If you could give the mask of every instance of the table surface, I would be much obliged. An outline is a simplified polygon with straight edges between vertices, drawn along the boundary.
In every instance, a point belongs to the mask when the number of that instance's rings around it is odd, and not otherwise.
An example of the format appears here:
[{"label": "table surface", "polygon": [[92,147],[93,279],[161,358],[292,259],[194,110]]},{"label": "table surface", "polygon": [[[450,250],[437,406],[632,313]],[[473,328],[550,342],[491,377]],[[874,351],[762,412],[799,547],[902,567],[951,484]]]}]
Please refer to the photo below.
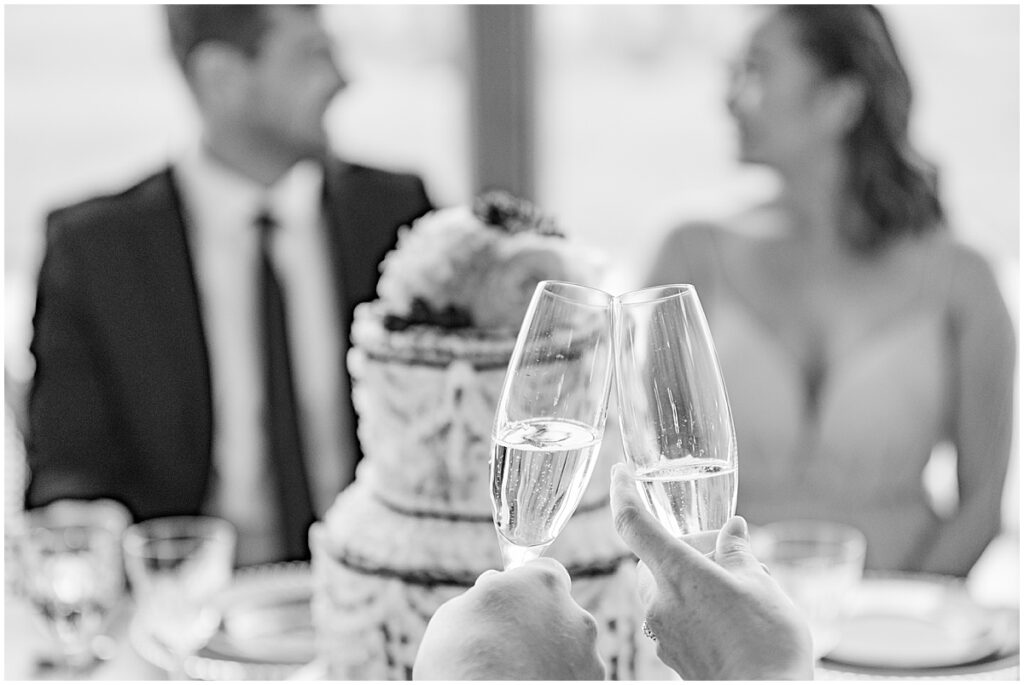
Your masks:
[{"label": "table surface", "polygon": [[[12,596],[9,592],[5,594],[4,609],[4,680],[62,680],[68,677],[62,670],[37,666],[39,662],[53,657],[54,649],[32,607],[22,598]],[[166,672],[150,664],[135,652],[127,638],[131,609],[127,602],[116,612],[108,632],[113,638],[110,658],[98,664],[87,676],[93,680],[167,680]]]},{"label": "table surface", "polygon": [[[4,609],[4,680],[42,680],[67,678],[62,672],[38,667],[40,658],[52,653],[52,647],[31,607],[22,599],[5,592]],[[1004,535],[993,542],[968,578],[967,586],[973,598],[982,605],[994,608],[1019,608],[1019,577],[1020,547],[1016,535]],[[100,664],[88,674],[91,680],[168,680],[167,673],[143,659],[134,649],[127,638],[131,614],[131,604],[127,601],[115,614],[109,632],[112,637],[110,658]],[[1019,679],[1019,660],[1009,658],[992,664],[993,669],[989,675],[1001,679]],[[840,673],[821,666],[816,673],[819,679],[868,679],[879,677],[868,674]],[[984,673],[973,673],[968,679],[987,679]],[[965,677],[950,671],[941,679]],[[915,680],[923,677],[916,673]]]}]

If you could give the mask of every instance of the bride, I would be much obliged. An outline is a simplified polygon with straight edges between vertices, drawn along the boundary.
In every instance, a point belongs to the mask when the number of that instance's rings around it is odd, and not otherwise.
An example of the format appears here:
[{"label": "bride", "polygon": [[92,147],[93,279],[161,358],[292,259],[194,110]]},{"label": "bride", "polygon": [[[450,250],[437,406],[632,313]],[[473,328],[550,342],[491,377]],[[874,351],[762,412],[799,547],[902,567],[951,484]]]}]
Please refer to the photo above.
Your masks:
[{"label": "bride", "polygon": [[[987,261],[949,235],[931,169],[915,155],[907,140],[912,88],[880,11],[869,5],[791,6],[772,10],[754,32],[730,90],[729,107],[739,129],[742,160],[772,168],[783,183],[779,196],[720,225],[686,225],[670,234],[647,281],[695,283],[708,313],[735,417],[741,467],[738,511],[754,524],[789,518],[833,519],[852,524],[867,534],[867,567],[966,575],[999,529],[1001,496],[1011,441],[1015,341],[1011,321]],[[956,447],[959,502],[953,515],[941,519],[931,506],[921,478],[934,446],[948,441]]]}]

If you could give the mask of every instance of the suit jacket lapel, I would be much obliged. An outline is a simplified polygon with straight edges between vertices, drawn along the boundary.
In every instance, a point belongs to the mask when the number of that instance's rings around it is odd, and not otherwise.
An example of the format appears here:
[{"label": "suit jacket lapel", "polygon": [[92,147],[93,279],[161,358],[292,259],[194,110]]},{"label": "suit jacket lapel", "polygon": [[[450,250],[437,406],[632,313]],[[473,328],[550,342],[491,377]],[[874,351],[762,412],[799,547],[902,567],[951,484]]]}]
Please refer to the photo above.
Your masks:
[{"label": "suit jacket lapel", "polygon": [[339,331],[343,344],[339,345],[340,363],[343,370],[339,383],[343,391],[341,411],[343,415],[338,417],[341,440],[352,455],[345,465],[350,471],[343,476],[347,482],[354,478],[355,465],[362,459],[361,447],[355,436],[358,419],[354,406],[347,369],[347,351],[349,347],[352,318],[355,301],[353,293],[358,291],[353,269],[358,268],[358,259],[366,259],[360,252],[360,242],[354,233],[366,220],[364,208],[366,202],[361,202],[348,165],[337,159],[330,159],[325,162],[324,174],[323,205],[336,299],[339,323]]},{"label": "suit jacket lapel", "polygon": [[367,218],[364,203],[359,201],[358,189],[354,185],[349,165],[339,160],[328,160],[325,165],[324,182],[324,207],[332,266],[339,306],[339,313],[343,328],[343,334],[347,336],[351,320],[351,310],[354,305],[351,294],[356,288],[355,271],[360,260],[365,258],[360,252],[360,241],[355,232],[358,227],[365,225]]},{"label": "suit jacket lapel", "polygon": [[166,169],[148,185],[138,207],[138,229],[129,233],[136,238],[132,253],[140,256],[135,266],[140,273],[125,281],[139,286],[131,310],[140,314],[137,321],[129,322],[142,373],[149,379],[150,389],[167,402],[161,415],[168,425],[164,428],[191,439],[178,457],[186,464],[195,464],[200,470],[190,476],[192,481],[198,480],[205,486],[212,445],[212,404],[209,362],[183,208],[170,168]]}]

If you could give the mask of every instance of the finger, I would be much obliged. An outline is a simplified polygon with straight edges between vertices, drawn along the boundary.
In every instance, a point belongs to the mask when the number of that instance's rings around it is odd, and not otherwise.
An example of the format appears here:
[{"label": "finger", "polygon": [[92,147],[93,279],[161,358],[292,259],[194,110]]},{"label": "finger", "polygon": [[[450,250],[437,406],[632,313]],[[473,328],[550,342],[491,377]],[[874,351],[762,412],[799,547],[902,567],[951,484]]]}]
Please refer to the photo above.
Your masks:
[{"label": "finger", "polygon": [[486,579],[492,576],[500,575],[500,571],[493,569],[488,569],[479,575],[474,584],[479,584]]},{"label": "finger", "polygon": [[623,463],[617,463],[612,468],[611,507],[616,530],[628,547],[645,563],[656,578],[669,573],[674,577],[676,573],[685,571],[704,560],[697,551],[671,536],[646,510],[639,497],[631,467]]},{"label": "finger", "polygon": [[692,547],[708,558],[714,559],[717,544],[718,532],[713,530],[685,535],[682,539]]},{"label": "finger", "polygon": [[617,533],[640,559],[653,569],[657,568],[664,553],[665,548],[670,546],[674,541],[655,519],[646,511],[637,491],[631,467],[618,462],[612,469],[612,479],[610,497],[611,509]]},{"label": "finger", "polygon": [[644,562],[640,561],[637,566],[637,588],[639,597],[642,605],[646,608],[652,604],[657,593],[657,588],[656,583],[650,570]]},{"label": "finger", "polygon": [[561,587],[568,592],[571,588],[571,578],[565,567],[558,561],[550,557],[542,557],[532,560],[512,571],[516,572],[520,571],[528,573],[537,573],[542,575],[547,583],[554,587]]},{"label": "finger", "polygon": [[745,570],[761,572],[762,567],[751,551],[748,527],[746,521],[740,516],[732,516],[719,532],[716,545],[716,560],[721,566],[733,570]]},{"label": "finger", "polygon": [[474,583],[473,588],[488,592],[496,586],[506,582],[507,573],[493,569],[488,569],[478,576]]}]

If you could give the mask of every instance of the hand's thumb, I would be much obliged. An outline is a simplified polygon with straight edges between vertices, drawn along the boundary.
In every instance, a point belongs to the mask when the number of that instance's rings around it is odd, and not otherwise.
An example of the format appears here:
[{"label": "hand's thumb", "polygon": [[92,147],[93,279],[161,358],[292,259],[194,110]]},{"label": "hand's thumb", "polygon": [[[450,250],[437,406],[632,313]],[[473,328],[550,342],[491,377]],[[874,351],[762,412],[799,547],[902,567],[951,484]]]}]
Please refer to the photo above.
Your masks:
[{"label": "hand's thumb", "polygon": [[716,561],[725,568],[736,570],[746,568],[751,570],[760,568],[760,564],[753,555],[750,544],[748,527],[745,519],[740,516],[733,516],[726,523],[719,532],[716,544]]}]

